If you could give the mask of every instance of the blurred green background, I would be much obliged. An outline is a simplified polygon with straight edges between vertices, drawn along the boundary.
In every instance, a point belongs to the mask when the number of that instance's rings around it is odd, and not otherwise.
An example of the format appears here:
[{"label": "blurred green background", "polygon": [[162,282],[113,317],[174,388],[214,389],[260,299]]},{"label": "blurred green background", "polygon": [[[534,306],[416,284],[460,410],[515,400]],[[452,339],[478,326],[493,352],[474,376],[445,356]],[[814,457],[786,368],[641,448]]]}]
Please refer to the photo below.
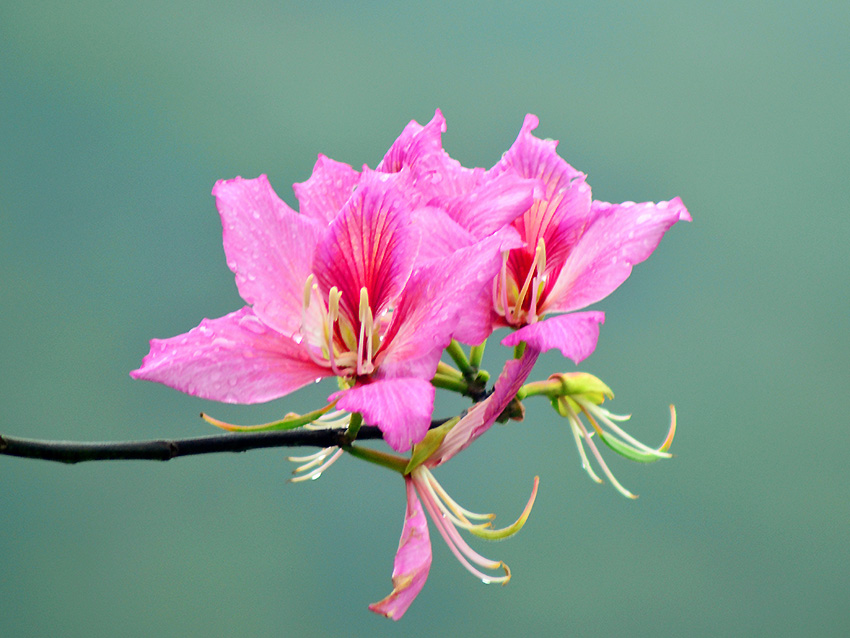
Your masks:
[{"label": "blurred green background", "polygon": [[[435,561],[422,594],[399,625],[375,616],[365,606],[386,596],[404,509],[403,483],[390,473],[346,457],[316,483],[290,485],[286,449],[148,462],[95,463],[71,466],[0,457],[0,636],[459,635],[848,635],[848,599],[848,276],[850,129],[850,4],[837,2],[349,3],[205,3],[5,2],[0,12],[0,432],[29,437],[94,441],[211,434],[198,411],[245,424],[316,406],[333,386],[319,386],[261,407],[221,406],[127,377],[148,351],[148,338],[171,336],[242,306],[221,249],[221,229],[210,190],[216,179],[267,173],[281,196],[294,205],[290,184],[307,179],[319,152],[356,166],[376,163],[410,118],[426,122],[440,106],[449,122],[444,147],[466,165],[491,166],[511,144],[527,111],[540,116],[539,135],[559,139],[561,155],[587,175],[596,198],[611,201],[683,198],[695,222],[676,226],[622,288],[596,306],[608,313],[597,352],[580,367],[603,378],[618,394],[610,409],[635,414],[629,431],[651,444],[662,440],[669,403],[676,402],[681,420],[672,461],[642,467],[606,454],[618,478],[642,498],[630,502],[584,475],[568,429],[543,402],[529,402],[527,421],[495,429],[436,475],[462,504],[512,522],[526,500],[534,474],[541,477],[540,495],[525,530],[503,544],[473,543],[484,555],[506,560],[515,575],[508,587],[484,587],[461,568],[432,528]],[[575,369],[570,362],[547,354],[534,377]],[[486,363],[497,373],[504,354],[494,340]]]}]

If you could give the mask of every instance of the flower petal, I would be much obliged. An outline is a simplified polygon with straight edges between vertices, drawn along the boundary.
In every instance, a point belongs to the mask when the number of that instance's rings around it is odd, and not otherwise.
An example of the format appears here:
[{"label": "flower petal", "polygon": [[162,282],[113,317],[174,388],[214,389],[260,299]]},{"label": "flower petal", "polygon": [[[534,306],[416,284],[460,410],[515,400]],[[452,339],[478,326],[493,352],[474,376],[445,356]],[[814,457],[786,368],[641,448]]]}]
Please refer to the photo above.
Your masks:
[{"label": "flower petal", "polygon": [[351,195],[360,178],[360,173],[347,164],[335,161],[319,153],[318,158],[310,178],[304,182],[294,184],[293,189],[299,202],[301,214],[315,219],[326,225],[331,223]]},{"label": "flower petal", "polygon": [[388,445],[398,452],[405,452],[424,437],[430,425],[436,389],[427,380],[406,378],[378,380],[335,393],[329,397],[329,401],[337,400],[337,408],[351,412],[360,412],[366,424],[378,426],[381,430]]},{"label": "flower petal", "polygon": [[203,320],[200,325],[185,334],[162,340],[151,339],[150,352],[144,359],[140,368],[131,372],[131,377],[165,384],[188,394],[207,399],[231,403],[259,403],[278,398],[322,377],[331,376],[330,370],[316,365],[302,347],[289,338],[267,327],[254,313],[251,308],[246,307],[220,318]]},{"label": "flower petal", "polygon": [[545,240],[547,259],[552,264],[562,263],[577,240],[588,221],[591,205],[591,191],[585,180],[585,175],[571,166],[556,153],[557,141],[539,139],[530,132],[538,126],[538,119],[529,113],[525,119],[520,133],[515,142],[491,171],[494,175],[510,170],[522,177],[541,180],[545,188],[543,196],[535,199],[534,203],[515,225],[532,253],[536,249],[540,237]]},{"label": "flower petal", "polygon": [[540,353],[532,347],[528,347],[520,359],[508,360],[494,387],[493,393],[485,400],[472,406],[464,417],[448,432],[435,452],[423,463],[428,467],[433,468],[445,462],[464,449],[490,428],[499,416],[511,402],[530,374]]},{"label": "flower petal", "polygon": [[453,219],[479,239],[492,234],[512,222],[532,206],[535,194],[542,196],[541,182],[533,179],[525,179],[512,172],[504,172],[500,174],[482,176],[480,182],[466,192],[450,197],[436,197],[428,203],[444,208]]},{"label": "flower petal", "polygon": [[599,324],[604,322],[604,312],[590,311],[552,317],[523,327],[507,336],[501,343],[506,346],[515,346],[524,341],[530,346],[541,352],[554,348],[558,348],[563,356],[571,359],[577,364],[590,355],[595,349],[599,334]]},{"label": "flower petal", "polygon": [[465,343],[480,343],[490,335],[492,328],[490,283],[501,266],[501,251],[515,242],[515,235],[499,234],[458,250],[442,259],[433,260],[418,268],[411,277],[393,313],[392,322],[384,339],[385,347],[378,357],[380,377],[416,377],[431,380],[442,352],[453,337]]},{"label": "flower petal", "polygon": [[543,308],[543,312],[564,312],[582,308],[606,297],[628,278],[633,266],[648,258],[655,249],[666,231],[678,221],[690,221],[691,217],[679,197],[669,201],[614,204],[594,200],[592,207],[592,219],[570,254],[550,292]]},{"label": "flower petal", "polygon": [[369,610],[398,621],[404,614],[423,587],[427,579],[432,559],[431,547],[427,522],[422,506],[417,495],[411,477],[404,477],[407,494],[407,504],[403,529],[394,562],[392,577],[393,591],[382,600],[369,606]]},{"label": "flower petal", "polygon": [[255,179],[236,178],[217,182],[212,192],[222,219],[224,248],[229,268],[235,273],[239,293],[266,325],[285,335],[293,335],[299,331],[304,284],[310,272],[314,248],[320,236],[321,226],[314,220],[298,214],[286,205],[274,192],[265,174]]},{"label": "flower petal", "polygon": [[396,173],[406,166],[424,162],[429,163],[434,159],[443,156],[448,157],[442,149],[441,134],[446,131],[446,121],[440,110],[436,108],[435,115],[424,127],[413,119],[407,124],[400,135],[392,145],[376,168],[376,171],[387,173]]},{"label": "flower petal", "polygon": [[419,231],[410,223],[411,215],[409,201],[393,186],[408,177],[369,172],[362,174],[358,188],[346,203],[317,246],[312,268],[324,296],[335,285],[341,292],[340,309],[354,324],[358,314],[361,288],[365,287],[368,293],[370,306],[376,318],[380,316],[401,292],[411,272],[419,248]]}]

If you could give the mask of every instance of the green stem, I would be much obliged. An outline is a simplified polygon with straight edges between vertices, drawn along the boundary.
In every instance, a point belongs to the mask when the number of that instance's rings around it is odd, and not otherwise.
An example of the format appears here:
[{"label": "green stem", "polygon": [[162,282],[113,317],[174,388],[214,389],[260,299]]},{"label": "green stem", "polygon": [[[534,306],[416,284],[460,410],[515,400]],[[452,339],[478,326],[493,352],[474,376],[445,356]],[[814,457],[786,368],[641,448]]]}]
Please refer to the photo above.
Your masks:
[{"label": "green stem", "polygon": [[342,446],[343,450],[355,457],[392,470],[397,472],[403,475],[410,460],[399,456],[371,449],[370,448],[356,447],[352,445]]},{"label": "green stem", "polygon": [[453,339],[446,350],[458,367],[465,378],[470,379],[474,377],[475,371],[471,366],[469,360],[458,342]]},{"label": "green stem", "polygon": [[432,378],[431,382],[435,387],[450,390],[463,395],[468,393],[469,389],[468,383],[461,378],[459,378],[438,373]]},{"label": "green stem", "polygon": [[359,413],[352,413],[350,421],[349,426],[346,432],[346,439],[353,442],[356,438],[361,426],[363,421],[363,416]]},{"label": "green stem", "polygon": [[476,369],[480,368],[483,356],[486,346],[486,340],[479,345],[471,347],[469,360],[470,366]]},{"label": "green stem", "polygon": [[514,359],[520,359],[523,355],[525,351],[526,347],[526,342],[522,341],[514,347]]}]

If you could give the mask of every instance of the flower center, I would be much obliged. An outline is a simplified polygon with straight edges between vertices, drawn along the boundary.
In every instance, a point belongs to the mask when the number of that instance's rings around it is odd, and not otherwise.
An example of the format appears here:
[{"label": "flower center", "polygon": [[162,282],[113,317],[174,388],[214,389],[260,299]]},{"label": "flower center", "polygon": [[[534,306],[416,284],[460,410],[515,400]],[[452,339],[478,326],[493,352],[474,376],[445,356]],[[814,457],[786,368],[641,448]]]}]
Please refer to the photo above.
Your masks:
[{"label": "flower center", "polygon": [[305,282],[302,310],[301,335],[314,334],[313,347],[307,349],[313,361],[318,364],[331,369],[336,376],[347,377],[368,375],[374,372],[375,365],[373,360],[381,345],[380,322],[376,322],[370,305],[368,291],[364,286],[360,290],[360,298],[357,318],[351,317],[340,311],[340,300],[343,293],[335,286],[330,289],[326,302],[318,301],[322,320],[320,330],[309,330],[308,309],[314,297],[319,295],[319,290],[312,273]]},{"label": "flower center", "polygon": [[[504,251],[501,271],[494,284],[493,297],[494,307],[498,313],[504,317],[507,324],[511,326],[517,326],[534,323],[539,319],[538,307],[542,299],[547,278],[546,269],[546,253],[544,240],[542,236],[538,241],[533,257],[527,267],[523,267],[526,260],[516,259],[509,268],[510,252]],[[527,254],[517,253],[515,257],[527,257]]]}]

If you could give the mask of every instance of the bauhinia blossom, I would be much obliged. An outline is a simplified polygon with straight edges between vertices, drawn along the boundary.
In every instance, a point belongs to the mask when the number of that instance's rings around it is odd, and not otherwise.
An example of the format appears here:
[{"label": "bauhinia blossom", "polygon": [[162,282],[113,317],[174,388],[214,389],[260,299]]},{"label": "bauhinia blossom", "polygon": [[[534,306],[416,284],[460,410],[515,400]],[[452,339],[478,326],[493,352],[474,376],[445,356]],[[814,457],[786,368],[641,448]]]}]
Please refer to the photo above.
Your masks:
[{"label": "bauhinia blossom", "polygon": [[[486,584],[498,583],[505,584],[510,580],[510,571],[505,563],[483,557],[469,546],[457,530],[462,529],[482,538],[493,540],[506,538],[518,532],[527,520],[536,496],[538,481],[535,477],[531,497],[516,523],[502,529],[491,529],[492,514],[476,514],[465,509],[455,502],[438,483],[431,470],[450,459],[484,433],[496,420],[514,398],[536,362],[538,353],[529,348],[521,359],[509,361],[489,397],[471,408],[465,416],[429,432],[424,441],[417,445],[406,471],[405,480],[407,504],[403,528],[392,575],[393,591],[381,601],[370,605],[370,610],[396,620],[403,616],[426,582],[431,563],[431,549],[426,512],[454,555],[467,570]],[[481,569],[504,572],[496,575],[485,573]]]},{"label": "bauhinia blossom", "polygon": [[418,211],[406,193],[411,187],[410,174],[367,171],[359,176],[356,190],[345,200],[331,222],[296,213],[276,196],[264,175],[252,181],[240,178],[218,182],[213,192],[223,221],[225,252],[242,297],[251,305],[219,319],[207,320],[185,335],[151,342],[151,352],[131,376],[163,383],[199,397],[228,402],[253,403],[279,398],[315,380],[334,376],[341,379],[345,388],[329,397],[339,409],[361,413],[366,422],[380,426],[389,445],[401,452],[425,436],[431,417],[435,389],[430,383],[440,357],[458,325],[468,291],[483,273],[498,272],[499,251],[512,241],[495,235],[460,249],[440,260],[417,260],[423,236],[435,218]]},{"label": "bauhinia blossom", "polygon": [[[692,219],[680,199],[658,202],[612,204],[593,200],[585,175],[568,164],[556,152],[557,141],[539,139],[532,134],[539,120],[529,113],[516,141],[487,175],[488,182],[509,175],[536,180],[541,186],[529,208],[511,222],[496,214],[487,224],[479,218],[474,221],[448,206],[454,218],[477,237],[484,236],[495,225],[509,223],[520,235],[524,245],[505,252],[503,265],[493,284],[489,307],[494,327],[506,326],[518,329],[501,342],[511,346],[525,342],[543,351],[554,348],[577,363],[592,353],[595,341],[586,339],[598,334],[598,324],[605,320],[602,312],[573,313],[600,300],[615,290],[629,275],[633,266],[649,257],[667,230],[678,221]],[[576,350],[576,336],[582,337],[578,343],[590,344],[589,350]]]}]

